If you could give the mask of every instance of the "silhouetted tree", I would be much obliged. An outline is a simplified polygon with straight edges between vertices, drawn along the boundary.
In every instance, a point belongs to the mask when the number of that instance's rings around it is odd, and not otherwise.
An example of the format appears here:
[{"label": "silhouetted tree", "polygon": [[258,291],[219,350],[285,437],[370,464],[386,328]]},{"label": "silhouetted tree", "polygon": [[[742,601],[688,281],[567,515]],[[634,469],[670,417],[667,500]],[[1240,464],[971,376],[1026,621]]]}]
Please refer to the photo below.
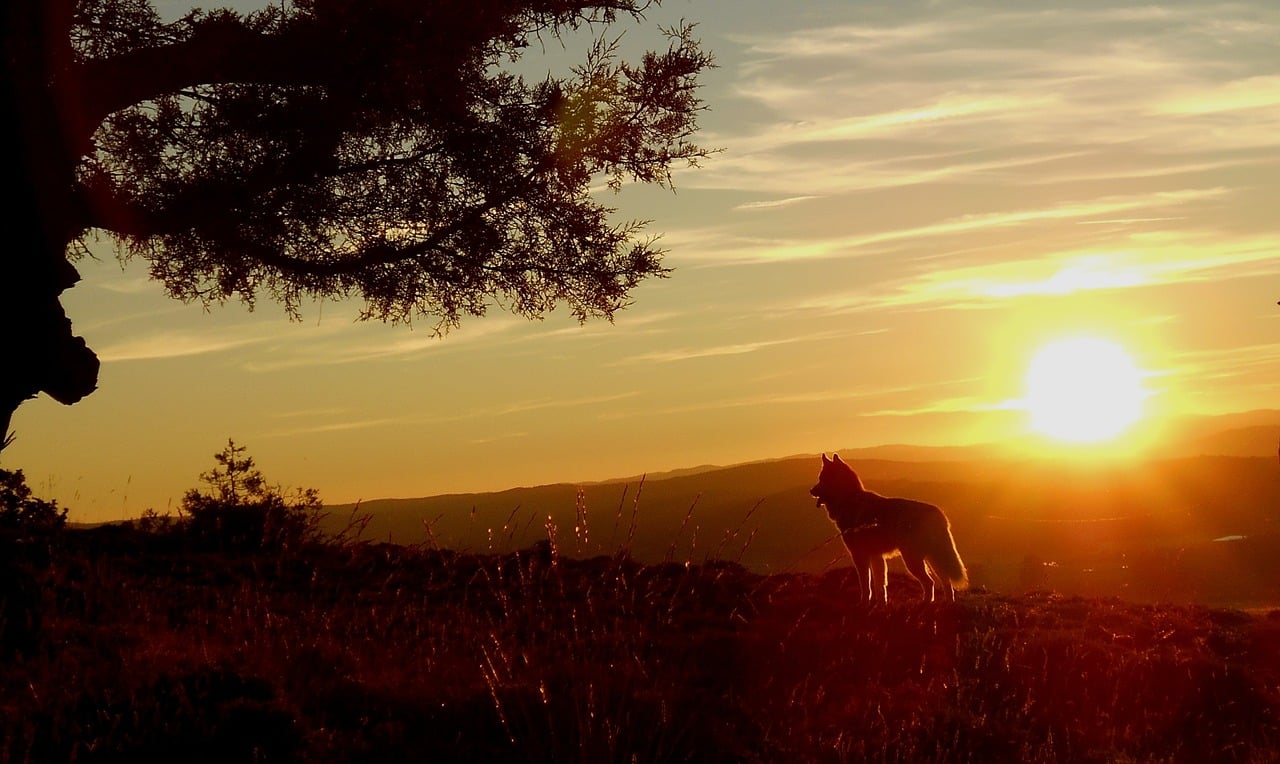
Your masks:
[{"label": "silhouetted tree", "polygon": [[199,476],[208,490],[191,489],[185,494],[180,507],[186,518],[184,530],[197,540],[224,550],[247,551],[294,551],[319,538],[318,525],[323,504],[314,489],[302,489],[289,496],[282,488],[268,484],[245,448],[229,439],[225,448],[214,456],[218,466]]},{"label": "silhouetted tree", "polygon": [[43,617],[42,595],[49,561],[49,545],[37,542],[40,536],[64,528],[68,510],[58,507],[56,502],[35,497],[21,470],[13,471],[0,469],[0,658],[7,658],[16,653],[32,654],[38,645]]},{"label": "silhouetted tree", "polygon": [[25,476],[22,470],[13,471],[0,469],[0,530],[16,530],[21,532],[57,530],[65,526],[67,510],[59,507],[55,501],[41,499],[35,496],[26,482]]},{"label": "silhouetted tree", "polygon": [[58,296],[80,278],[72,264],[95,235],[113,240],[122,259],[142,259],[170,296],[183,300],[276,299],[292,317],[310,297],[362,298],[362,317],[400,322],[424,317],[442,331],[494,304],[534,318],[564,303],[579,320],[612,316],[642,279],[662,275],[661,252],[637,222],[617,223],[589,191],[601,179],[616,190],[626,180],[668,185],[673,164],[695,163],[709,152],[690,141],[703,106],[696,93],[698,75],[712,64],[687,25],[665,30],[668,46],[629,64],[618,59],[616,43],[602,37],[572,73],[531,82],[502,68],[529,47],[571,30],[643,15],[647,0],[294,0],[251,13],[194,11],[175,21],[163,21],[146,0],[6,0],[0,7],[0,121],[7,133],[0,142],[5,248],[0,264],[0,435],[21,402],[41,391],[68,405],[91,393],[97,382],[98,359],[73,332]]}]

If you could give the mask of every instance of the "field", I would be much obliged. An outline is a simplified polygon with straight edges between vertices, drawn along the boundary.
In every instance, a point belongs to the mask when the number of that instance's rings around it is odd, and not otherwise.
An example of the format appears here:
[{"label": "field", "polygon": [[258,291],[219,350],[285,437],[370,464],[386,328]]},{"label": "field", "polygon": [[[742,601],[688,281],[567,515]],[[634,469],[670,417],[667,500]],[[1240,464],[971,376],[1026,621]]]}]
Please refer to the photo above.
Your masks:
[{"label": "field", "polygon": [[889,762],[1266,762],[1280,759],[1280,611],[1258,613],[1032,593],[1011,597],[975,589],[953,604],[921,605],[909,580],[893,579],[888,607],[851,603],[847,568],[816,574],[759,575],[731,562],[638,564],[625,553],[580,560],[561,555],[559,531],[527,550],[472,554],[345,540],[272,554],[199,549],[177,537],[107,527],[4,542],[3,670],[0,674],[0,762],[240,762],[562,761]]}]

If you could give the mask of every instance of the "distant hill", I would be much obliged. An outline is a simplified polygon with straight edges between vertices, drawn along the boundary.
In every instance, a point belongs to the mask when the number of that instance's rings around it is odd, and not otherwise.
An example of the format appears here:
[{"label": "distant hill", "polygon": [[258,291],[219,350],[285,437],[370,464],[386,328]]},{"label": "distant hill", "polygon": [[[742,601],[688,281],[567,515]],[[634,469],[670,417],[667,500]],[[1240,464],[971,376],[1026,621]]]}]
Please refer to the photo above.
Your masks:
[{"label": "distant hill", "polygon": [[[1006,591],[1039,583],[1084,592],[1123,594],[1176,599],[1217,586],[1214,597],[1232,599],[1250,587],[1259,564],[1270,572],[1271,549],[1280,539],[1280,469],[1273,444],[1280,435],[1280,413],[1221,418],[1227,429],[1213,429],[1210,418],[1188,424],[1186,441],[1165,447],[1162,457],[1095,462],[1011,457],[997,445],[938,448],[897,445],[841,451],[873,491],[925,500],[943,507],[952,521],[959,547],[977,583]],[[808,494],[820,466],[817,453],[722,467],[705,467],[594,484],[554,484],[495,492],[381,500],[328,507],[330,529],[346,525],[353,513],[369,515],[365,538],[475,552],[507,552],[553,536],[561,552],[580,558],[624,550],[643,562],[728,559],[760,572],[819,571],[848,562],[831,522]],[[1245,583],[1224,577],[1224,554],[1250,558]],[[1177,568],[1185,569],[1181,579],[1153,584],[1146,567]],[[1275,414],[1277,424],[1249,424]],[[1236,538],[1236,546],[1227,548],[1220,538]]]},{"label": "distant hill", "polygon": [[1275,425],[1257,425],[1210,433],[1190,440],[1185,447],[1186,451],[1194,454],[1235,456],[1255,456],[1260,455],[1275,456],[1280,445],[1280,424]]},{"label": "distant hill", "polygon": [[1256,410],[1222,415],[1188,417],[1177,420],[1170,426],[1161,444],[1156,447],[1156,453],[1169,456],[1219,455],[1224,456],[1265,456],[1275,458],[1280,441],[1280,410]]}]

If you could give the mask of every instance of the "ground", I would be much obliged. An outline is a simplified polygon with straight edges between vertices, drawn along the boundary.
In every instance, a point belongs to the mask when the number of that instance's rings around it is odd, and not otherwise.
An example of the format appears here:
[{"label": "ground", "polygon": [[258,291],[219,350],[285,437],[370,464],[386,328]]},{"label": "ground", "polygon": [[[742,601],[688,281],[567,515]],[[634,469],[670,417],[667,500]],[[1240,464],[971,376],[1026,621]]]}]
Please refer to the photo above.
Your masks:
[{"label": "ground", "polygon": [[641,566],[625,554],[579,561],[561,557],[552,545],[485,555],[346,541],[266,554],[218,551],[177,536],[107,528],[4,541],[3,670],[0,674],[0,762],[131,761],[177,757],[187,761],[943,761],[954,762],[1275,761],[1280,754],[1280,611],[1258,614],[1184,606],[1159,606],[1040,593],[1014,597],[980,590],[962,593],[957,603],[920,604],[912,581],[894,578],[887,607],[855,604],[847,569],[818,575],[760,576],[731,563],[708,561]]}]

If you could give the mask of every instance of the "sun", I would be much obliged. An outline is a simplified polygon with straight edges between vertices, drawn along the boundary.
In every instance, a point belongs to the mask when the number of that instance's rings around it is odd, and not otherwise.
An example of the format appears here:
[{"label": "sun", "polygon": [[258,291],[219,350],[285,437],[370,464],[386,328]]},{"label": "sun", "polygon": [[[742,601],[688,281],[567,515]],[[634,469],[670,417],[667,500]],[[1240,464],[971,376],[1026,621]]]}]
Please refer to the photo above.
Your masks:
[{"label": "sun", "polygon": [[1142,387],[1142,374],[1126,351],[1116,343],[1096,338],[1071,338],[1057,341],[1043,347],[1031,361],[1026,377],[1026,395],[1024,402],[1033,429],[1052,438],[1077,443],[1092,443],[1110,439],[1122,433],[1142,417],[1144,400],[1148,394]]}]

